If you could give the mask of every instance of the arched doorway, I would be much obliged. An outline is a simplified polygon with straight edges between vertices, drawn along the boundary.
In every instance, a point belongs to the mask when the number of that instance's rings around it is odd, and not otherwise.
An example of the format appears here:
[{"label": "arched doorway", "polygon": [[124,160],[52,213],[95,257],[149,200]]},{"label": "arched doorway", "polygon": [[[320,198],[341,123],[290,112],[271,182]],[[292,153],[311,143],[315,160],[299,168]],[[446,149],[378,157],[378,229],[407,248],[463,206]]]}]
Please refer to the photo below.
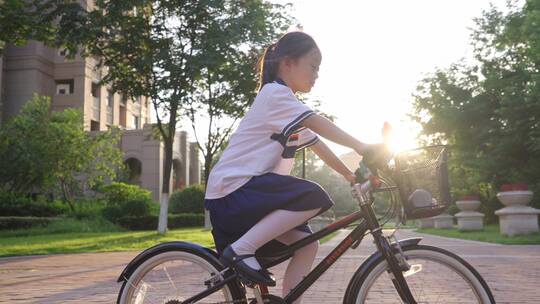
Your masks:
[{"label": "arched doorway", "polygon": [[128,173],[128,183],[141,186],[141,179],[140,181],[142,170],[142,162],[137,159],[132,157],[125,160],[124,165],[125,163]]}]

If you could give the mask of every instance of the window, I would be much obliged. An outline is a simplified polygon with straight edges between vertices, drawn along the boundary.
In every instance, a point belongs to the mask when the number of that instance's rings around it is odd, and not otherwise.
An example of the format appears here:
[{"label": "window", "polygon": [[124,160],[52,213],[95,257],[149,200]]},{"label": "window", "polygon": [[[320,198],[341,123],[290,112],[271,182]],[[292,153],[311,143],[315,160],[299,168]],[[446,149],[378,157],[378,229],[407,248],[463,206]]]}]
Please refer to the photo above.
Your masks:
[{"label": "window", "polygon": [[92,103],[93,101],[92,112],[93,118],[97,121],[101,120],[100,113],[101,115],[101,108],[100,91],[100,86],[96,83],[92,82],[91,87]]},{"label": "window", "polygon": [[121,105],[119,108],[119,123],[121,127],[126,128],[126,107]]},{"label": "window", "polygon": [[56,94],[59,95],[68,95],[73,94],[74,90],[74,80],[72,79],[68,79],[66,80],[56,80]]},{"label": "window", "polygon": [[139,129],[139,117],[135,115],[133,115],[132,114],[133,118],[132,120],[133,124],[132,128],[135,129]]},{"label": "window", "polygon": [[90,128],[91,126],[90,130],[93,131],[98,131],[100,130],[99,123],[98,121],[91,120],[91,124]]},{"label": "window", "polygon": [[121,102],[120,104],[124,106],[126,105],[127,101],[127,96],[124,94],[122,94],[121,97]]},{"label": "window", "polygon": [[110,90],[108,90],[107,105],[107,106],[112,108],[114,105],[114,93]]},{"label": "window", "polygon": [[96,83],[92,82],[91,91],[92,96],[97,98],[101,97],[99,96],[100,90],[100,86]]}]

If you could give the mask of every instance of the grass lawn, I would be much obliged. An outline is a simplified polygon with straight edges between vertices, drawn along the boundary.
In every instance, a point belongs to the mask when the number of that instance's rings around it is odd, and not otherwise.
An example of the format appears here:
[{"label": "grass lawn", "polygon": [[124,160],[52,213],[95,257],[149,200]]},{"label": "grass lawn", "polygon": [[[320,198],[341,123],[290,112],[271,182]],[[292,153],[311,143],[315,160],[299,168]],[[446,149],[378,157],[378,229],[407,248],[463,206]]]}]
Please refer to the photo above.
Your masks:
[{"label": "grass lawn", "polygon": [[338,234],[339,233],[339,229],[338,231],[336,231],[324,237],[320,240],[320,244],[322,244],[328,241]]},{"label": "grass lawn", "polygon": [[[153,231],[143,231],[135,232],[131,231],[99,232],[58,233],[35,235],[15,231],[0,233],[0,256],[12,256],[46,254],[98,252],[142,250],[162,242],[173,241],[184,241],[197,243],[203,246],[214,248],[213,240],[210,231],[199,228],[185,228],[181,229],[170,230],[166,235],[162,236]],[[337,234],[337,231],[321,240],[321,244]]]},{"label": "grass lawn", "polygon": [[0,239],[0,256],[34,255],[39,254],[70,253],[95,252],[142,250],[162,242],[173,241],[182,241],[193,242],[210,247],[214,246],[212,237],[210,232],[201,228],[183,228],[169,231],[166,235],[162,236],[153,231],[141,231],[135,232],[131,231],[119,232],[92,232],[64,233],[37,235],[2,237]]},{"label": "grass lawn", "polygon": [[492,243],[521,245],[528,244],[540,244],[540,233],[536,233],[528,235],[510,237],[500,234],[498,225],[489,225],[484,227],[484,231],[464,232],[460,232],[457,228],[449,229],[422,228],[416,230],[417,232],[430,234],[454,238],[488,242]]}]

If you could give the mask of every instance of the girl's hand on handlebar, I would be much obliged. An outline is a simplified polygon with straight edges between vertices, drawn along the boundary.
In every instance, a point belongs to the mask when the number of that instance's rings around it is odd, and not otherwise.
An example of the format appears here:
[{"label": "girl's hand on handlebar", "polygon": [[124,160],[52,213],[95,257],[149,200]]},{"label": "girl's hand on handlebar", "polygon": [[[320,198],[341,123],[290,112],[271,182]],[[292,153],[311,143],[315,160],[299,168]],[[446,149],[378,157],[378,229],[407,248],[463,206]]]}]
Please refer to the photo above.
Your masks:
[{"label": "girl's hand on handlebar", "polygon": [[350,172],[350,173],[344,176],[346,180],[350,182],[351,185],[356,183],[356,175],[354,173]]}]

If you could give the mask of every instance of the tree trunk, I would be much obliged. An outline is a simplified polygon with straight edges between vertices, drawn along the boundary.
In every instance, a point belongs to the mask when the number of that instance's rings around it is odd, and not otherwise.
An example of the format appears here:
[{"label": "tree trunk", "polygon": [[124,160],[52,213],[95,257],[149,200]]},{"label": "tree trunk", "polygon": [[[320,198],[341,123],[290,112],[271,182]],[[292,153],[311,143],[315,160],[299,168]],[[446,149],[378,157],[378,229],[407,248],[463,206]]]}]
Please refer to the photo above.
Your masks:
[{"label": "tree trunk", "polygon": [[[205,189],[206,189],[212,163],[213,157],[214,156],[207,152],[205,156],[204,169],[204,181]],[[211,231],[212,227],[208,210],[205,209],[205,219],[204,228]]]},{"label": "tree trunk", "polygon": [[69,207],[72,212],[76,210],[75,209],[73,203],[71,199],[71,196],[67,187],[66,183],[62,180],[60,181],[61,185],[63,200],[63,202],[68,204]]},{"label": "tree trunk", "polygon": [[171,134],[170,138],[164,139],[165,143],[165,159],[163,175],[163,180],[161,197],[160,206],[160,211],[158,223],[158,234],[165,234],[167,230],[167,221],[169,198],[170,186],[170,182],[172,167],[172,152],[173,148],[174,134]]},{"label": "tree trunk", "polygon": [[167,231],[168,208],[169,200],[169,196],[167,191],[167,193],[163,192],[161,197],[160,208],[159,218],[158,225],[158,233],[161,234],[165,234]]},{"label": "tree trunk", "polygon": [[210,172],[213,158],[213,157],[214,156],[207,152],[206,156],[205,154],[204,171],[204,184],[207,185]]}]

